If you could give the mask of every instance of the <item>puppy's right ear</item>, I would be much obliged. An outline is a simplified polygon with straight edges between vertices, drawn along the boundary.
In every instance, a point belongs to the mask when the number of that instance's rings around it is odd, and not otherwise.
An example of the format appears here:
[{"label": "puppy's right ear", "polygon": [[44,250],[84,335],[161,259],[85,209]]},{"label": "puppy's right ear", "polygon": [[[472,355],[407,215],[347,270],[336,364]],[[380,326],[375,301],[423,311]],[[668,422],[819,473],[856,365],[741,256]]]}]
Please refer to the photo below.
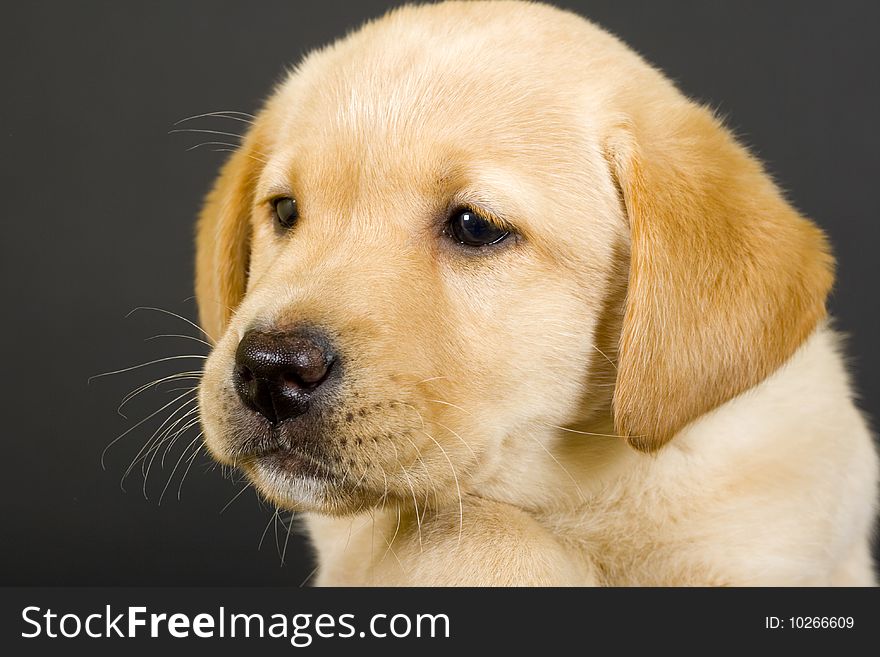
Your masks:
[{"label": "puppy's right ear", "polygon": [[220,338],[233,312],[244,296],[248,277],[251,230],[250,216],[254,199],[255,184],[260,174],[263,162],[256,135],[252,132],[224,165],[220,175],[206,199],[197,224],[196,249],[196,297],[201,325],[206,332],[215,339]]}]

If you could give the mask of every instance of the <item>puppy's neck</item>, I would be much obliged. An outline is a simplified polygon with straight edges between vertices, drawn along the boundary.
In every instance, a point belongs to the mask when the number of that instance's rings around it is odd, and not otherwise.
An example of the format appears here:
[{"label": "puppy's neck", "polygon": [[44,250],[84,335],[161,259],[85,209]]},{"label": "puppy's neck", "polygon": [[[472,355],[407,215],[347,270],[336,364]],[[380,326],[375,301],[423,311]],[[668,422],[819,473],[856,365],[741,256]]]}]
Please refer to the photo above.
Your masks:
[{"label": "puppy's neck", "polygon": [[508,436],[499,452],[503,454],[503,459],[487,464],[469,488],[471,493],[494,500],[534,513],[568,508],[574,510],[582,506],[615,478],[625,472],[627,465],[639,457],[622,438],[615,435],[610,410],[601,414],[592,414],[590,418],[563,426],[533,423]]}]

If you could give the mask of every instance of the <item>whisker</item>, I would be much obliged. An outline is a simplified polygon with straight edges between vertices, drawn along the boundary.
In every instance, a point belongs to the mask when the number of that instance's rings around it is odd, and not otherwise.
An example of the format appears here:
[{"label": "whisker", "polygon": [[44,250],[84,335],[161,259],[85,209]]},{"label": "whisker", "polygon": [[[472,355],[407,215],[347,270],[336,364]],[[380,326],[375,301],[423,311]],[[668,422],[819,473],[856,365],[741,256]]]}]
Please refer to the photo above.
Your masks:
[{"label": "whisker", "polygon": [[342,481],[340,483],[340,487],[339,485],[340,490],[344,489],[344,486],[346,481],[348,477],[351,472],[351,468],[349,466],[345,471]]},{"label": "whisker", "polygon": [[461,407],[451,403],[442,400],[432,399],[426,399],[425,401],[446,405],[457,409],[467,414],[472,416],[473,414],[465,409]]},{"label": "whisker", "polygon": [[208,129],[192,128],[176,128],[168,131],[168,134],[185,133],[190,133],[209,134],[232,137],[241,140],[243,136],[237,133]]},{"label": "whisker", "polygon": [[411,491],[417,523],[418,537],[419,546],[421,553],[422,547],[421,519],[419,513],[415,490],[407,473],[406,469],[400,461],[398,461],[403,475]]},{"label": "whisker", "polygon": [[384,468],[379,466],[383,477],[384,487],[383,493],[381,499],[381,510],[384,512],[389,492],[387,473],[386,475]]},{"label": "whisker", "polygon": [[401,435],[412,445],[416,452],[417,456],[417,461],[421,464],[430,483],[431,487],[431,491],[426,491],[425,503],[422,515],[422,519],[427,511],[429,495],[432,491],[436,497],[437,490],[436,486],[436,482],[431,475],[427,464],[423,458],[422,454],[417,445],[409,437],[404,434]]},{"label": "whisker", "polygon": [[234,111],[217,111],[198,114],[181,119],[173,123],[175,126],[195,119],[213,117],[234,120],[253,125],[255,116],[249,113]]},{"label": "whisker", "polygon": [[224,506],[221,510],[218,515],[222,515],[225,511],[230,506],[246,491],[250,488],[250,484],[246,483],[244,487],[233,496]]},{"label": "whisker", "polygon": [[413,410],[418,417],[421,423],[423,430],[425,427],[425,423],[424,419],[421,414],[416,407],[404,402],[398,400],[398,403]]},{"label": "whisker", "polygon": [[369,468],[367,465],[364,469],[364,471],[361,476],[357,482],[354,486],[355,489],[359,488],[360,486],[363,482],[368,472]]},{"label": "whisker", "polygon": [[[182,435],[190,428],[201,421],[199,417],[194,417],[196,418],[188,420],[184,426],[178,430],[171,436],[160,460],[160,465],[164,470],[165,464],[165,460],[168,454],[173,447],[177,439]],[[197,407],[190,410],[184,417],[190,417],[193,415],[198,415],[199,410]],[[161,447],[161,442],[155,449],[154,458]]]},{"label": "whisker", "polygon": [[[224,303],[220,300],[214,297],[207,298],[217,304],[221,305],[231,312],[234,312],[235,309]],[[197,299],[197,295],[190,295],[182,300],[182,303],[193,301]]]},{"label": "whisker", "polygon": [[[181,499],[182,488],[183,484],[186,479],[188,472],[189,472],[194,461],[204,445],[200,443],[189,459],[188,464],[181,479],[178,487],[177,496],[177,500],[180,501]],[[197,437],[197,439],[202,437],[204,433],[200,433]]]},{"label": "whisker", "polygon": [[357,511],[353,516],[350,524],[347,536],[346,542],[343,548],[343,553],[346,553],[350,543],[353,530],[353,526],[357,518],[356,519]]},{"label": "whisker", "polygon": [[146,310],[162,313],[172,316],[185,322],[207,337],[212,343],[216,344],[217,340],[208,333],[200,326],[191,320],[178,314],[168,310],[156,307],[144,306],[138,306],[127,313],[125,317],[128,318],[137,311]]},{"label": "whisker", "polygon": [[287,524],[287,533],[284,542],[283,548],[281,554],[281,561],[282,567],[285,563],[285,561],[288,544],[290,537],[293,524],[294,516],[292,512]]},{"label": "whisker", "polygon": [[[195,397],[183,403],[170,414],[155,430],[134,457],[125,471],[120,481],[120,486],[124,489],[124,483],[138,462],[142,463],[141,470],[144,480],[144,495],[146,499],[146,480],[148,472],[147,459],[156,448],[156,454],[171,432],[194,413],[197,409],[193,407],[172,422],[172,418],[196,401]],[[150,460],[148,465],[152,465],[153,459]]]},{"label": "whisker", "polygon": [[[616,434],[599,433],[577,430],[547,423],[541,423],[548,427],[576,434],[596,436],[600,437],[619,438],[626,438],[628,437]],[[631,436],[637,438],[644,436]]]},{"label": "whisker", "polygon": [[591,345],[591,347],[604,357],[613,368],[617,371],[617,366],[614,361],[595,345]]},{"label": "whisker", "polygon": [[298,588],[303,588],[306,584],[317,572],[319,568],[319,566],[315,566],[315,567],[307,576],[301,583]]},{"label": "whisker", "polygon": [[267,524],[264,530],[258,545],[258,551],[260,551],[269,527],[272,524],[278,512],[277,506],[275,511]]},{"label": "whisker", "polygon": [[153,360],[140,364],[108,372],[106,372],[89,377],[88,382],[89,383],[93,380],[99,378],[131,371],[152,365],[173,360],[198,358],[205,360],[209,357],[202,355],[190,354],[192,355],[176,355]]},{"label": "whisker", "polygon": [[[393,544],[398,536],[401,524],[401,510],[398,505],[397,512],[397,523],[395,531],[391,539],[387,544],[387,548],[382,557],[377,564],[381,564],[387,557],[388,552],[392,550]],[[403,569],[402,564],[400,564],[402,571]],[[399,558],[398,559],[398,563],[400,563]],[[395,559],[397,556],[395,553]]]},{"label": "whisker", "polygon": [[145,342],[155,340],[161,338],[179,338],[186,339],[198,342],[212,349],[213,345],[208,342],[196,337],[184,334],[161,334],[153,336],[144,339]]},{"label": "whisker", "polygon": [[374,559],[375,537],[375,523],[376,525],[375,509],[370,508],[369,512],[371,520],[370,541],[370,553],[369,558],[371,577],[374,577],[374,566],[375,564]]},{"label": "whisker", "polygon": [[280,516],[280,508],[276,508],[273,525],[273,532],[275,540],[276,551],[276,555],[280,557],[281,555],[281,551],[278,534],[278,523],[279,521],[283,523]]},{"label": "whisker", "polygon": [[[117,413],[122,417],[127,419],[127,416],[121,412],[122,408],[140,394],[150,388],[172,380],[184,380],[188,379],[201,380],[201,370],[194,370],[166,376],[142,385],[128,393],[123,399],[117,408]],[[185,389],[194,389],[194,386]],[[180,388],[174,389],[179,390]]]},{"label": "whisker", "polygon": [[479,460],[473,450],[467,442],[456,432],[449,427],[435,420],[431,420],[431,423],[439,426],[445,429],[454,435],[457,439],[461,441],[469,451],[476,463]]},{"label": "whisker", "polygon": [[188,392],[180,395],[146,417],[128,429],[113,440],[107,445],[102,452],[100,461],[101,463],[102,469],[106,470],[104,461],[106,453],[113,445],[129,433],[146,422],[153,417],[190,393]]},{"label": "whisker", "polygon": [[[123,477],[123,481],[130,473],[136,463],[140,460],[142,464],[141,470],[144,478],[142,489],[145,499],[148,499],[147,488],[147,483],[152,466],[159,451],[166,440],[170,440],[169,449],[173,446],[174,442],[190,428],[198,423],[198,416],[193,420],[189,418],[198,412],[198,408],[194,407],[180,417],[157,438],[152,438],[148,447],[141,458],[136,457]],[[174,430],[183,423],[182,428]],[[164,455],[161,463],[164,465]],[[172,436],[171,431],[175,431]]]},{"label": "whisker", "polygon": [[180,464],[183,460],[184,456],[202,436],[199,434],[191,441],[187,447],[182,450],[180,456],[177,461],[169,476],[165,486],[163,488],[158,501],[160,507],[165,494]]},{"label": "whisker", "polygon": [[576,479],[546,447],[536,438],[530,434],[527,434],[556,464],[566,475],[574,485],[577,490],[582,502],[586,502],[587,500]]},{"label": "whisker", "polygon": [[459,481],[454,467],[448,455],[439,442],[435,440],[433,436],[423,431],[428,438],[438,447],[446,459],[451,469],[456,486],[458,495],[460,519],[459,526],[459,534],[458,545],[460,545],[463,532],[463,501]]},{"label": "whisker", "polygon": [[442,376],[435,376],[433,377],[427,378],[417,382],[417,383],[413,385],[420,385],[431,381],[443,379],[447,379],[450,377]]},{"label": "whisker", "polygon": [[238,146],[237,144],[232,144],[227,142],[215,141],[210,141],[206,142],[202,142],[194,145],[190,147],[186,148],[184,152],[190,152],[203,147],[208,146],[225,146],[237,150]]},{"label": "whisker", "polygon": [[[155,444],[161,444],[170,433],[190,416],[197,411],[197,397],[193,396],[191,398],[182,403],[173,411],[164,420],[154,431],[136,455],[124,476],[127,476],[134,466],[140,459],[142,453],[145,460],[152,451]],[[182,415],[175,418],[182,410],[192,406]],[[188,393],[191,395],[197,391],[191,388]],[[145,464],[141,472],[145,474],[144,470]]]}]

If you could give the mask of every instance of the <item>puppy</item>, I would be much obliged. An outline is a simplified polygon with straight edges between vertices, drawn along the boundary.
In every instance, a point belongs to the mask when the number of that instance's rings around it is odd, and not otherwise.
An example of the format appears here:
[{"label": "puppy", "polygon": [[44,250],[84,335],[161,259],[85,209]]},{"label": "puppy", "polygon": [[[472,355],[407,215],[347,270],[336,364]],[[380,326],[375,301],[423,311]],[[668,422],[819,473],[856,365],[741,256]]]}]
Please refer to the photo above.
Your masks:
[{"label": "puppy", "polygon": [[576,15],[544,5],[514,2],[452,2],[399,9],[330,46],[310,54],[273,93],[210,193],[198,224],[196,285],[202,323],[217,338],[199,392],[206,443],[216,460],[242,469],[265,498],[304,517],[320,563],[316,583],[333,585],[873,585],[870,544],[879,469],[872,438],[858,409],[824,305],[833,279],[833,260],[823,233],[789,204],[761,167],[709,111],[684,97],[666,78],[612,36]]}]

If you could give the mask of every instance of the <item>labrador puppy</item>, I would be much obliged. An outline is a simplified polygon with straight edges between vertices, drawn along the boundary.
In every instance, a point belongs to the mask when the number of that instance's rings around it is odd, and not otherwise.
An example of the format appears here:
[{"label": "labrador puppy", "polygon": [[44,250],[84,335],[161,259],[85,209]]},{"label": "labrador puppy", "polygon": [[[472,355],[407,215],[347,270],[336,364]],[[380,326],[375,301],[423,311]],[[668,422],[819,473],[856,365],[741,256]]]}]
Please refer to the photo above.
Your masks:
[{"label": "labrador puppy", "polygon": [[833,280],[833,261],[825,235],[791,206],[761,166],[709,110],[684,97],[670,81],[612,35],[571,13],[540,4],[515,2],[449,2],[399,9],[307,57],[275,90],[217,180],[198,222],[196,288],[202,324],[216,339],[199,392],[206,443],[216,460],[242,469],[265,498],[304,517],[319,562],[317,584],[335,585],[873,585],[870,545],[879,470],[872,438],[859,410],[824,306]]}]

